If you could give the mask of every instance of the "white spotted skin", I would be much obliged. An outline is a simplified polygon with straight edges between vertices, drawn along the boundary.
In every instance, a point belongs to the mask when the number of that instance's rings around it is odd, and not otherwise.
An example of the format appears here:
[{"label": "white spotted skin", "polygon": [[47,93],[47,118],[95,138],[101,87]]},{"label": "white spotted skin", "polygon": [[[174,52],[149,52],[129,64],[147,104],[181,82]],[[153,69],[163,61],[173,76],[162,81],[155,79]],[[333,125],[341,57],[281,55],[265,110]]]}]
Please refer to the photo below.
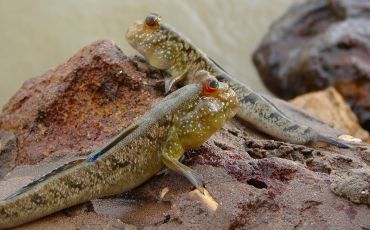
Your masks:
[{"label": "white spotted skin", "polygon": [[[233,78],[214,62],[203,52],[193,44],[184,36],[177,32],[170,26],[160,21],[159,26],[154,29],[148,29],[143,22],[136,22],[130,26],[125,37],[128,41],[151,65],[167,72],[178,82],[184,85],[193,82],[194,73],[200,70],[206,70],[217,77],[218,80],[228,83],[232,89],[236,92],[240,105],[240,109],[237,114],[238,117],[262,131],[281,140],[297,144],[306,144],[318,140],[327,142],[341,147],[341,144],[329,138],[325,138],[321,135],[309,127],[298,124],[286,116],[278,109],[266,98],[258,94],[242,83]],[[255,100],[252,102],[246,98],[251,95]],[[156,43],[150,43],[155,39]],[[167,56],[167,50],[171,55]],[[160,39],[156,39],[157,35]]]},{"label": "white spotted skin", "polygon": [[111,146],[95,159],[95,152],[90,156],[93,161],[83,160],[76,165],[56,173],[50,173],[46,180],[41,180],[34,184],[30,184],[27,189],[0,202],[0,229],[8,228],[20,225],[72,206],[95,198],[124,192],[138,186],[159,172],[163,166],[162,152],[165,148],[172,157],[180,158],[185,151],[199,146],[216,131],[223,126],[225,122],[235,115],[239,104],[233,91],[227,86],[222,87],[218,92],[207,96],[203,95],[203,89],[202,84],[190,84],[170,94],[127,129],[122,132],[102,149]]},{"label": "white spotted skin", "polygon": [[[206,57],[205,53],[198,49],[190,43],[190,41],[180,34],[176,32],[168,25],[164,23],[160,23],[159,27],[153,29],[148,27],[142,22],[136,22],[130,26],[126,34],[126,38],[129,43],[133,47],[148,60],[151,65],[159,69],[167,71],[172,76],[182,76],[182,78],[186,84],[193,82],[192,79],[197,71],[201,70],[205,70],[209,72],[213,75],[217,75],[221,72],[216,68],[213,65]],[[159,36],[159,40],[155,38]]]}]

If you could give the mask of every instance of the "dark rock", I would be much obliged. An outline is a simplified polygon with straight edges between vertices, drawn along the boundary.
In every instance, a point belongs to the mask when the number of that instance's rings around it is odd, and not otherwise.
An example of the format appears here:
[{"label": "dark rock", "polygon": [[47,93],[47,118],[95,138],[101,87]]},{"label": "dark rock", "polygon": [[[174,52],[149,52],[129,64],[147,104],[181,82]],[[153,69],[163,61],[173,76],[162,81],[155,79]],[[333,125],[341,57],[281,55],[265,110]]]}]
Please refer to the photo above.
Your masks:
[{"label": "dark rock", "polygon": [[370,2],[361,0],[306,0],[298,2],[291,7],[284,16],[274,23],[253,56],[253,60],[264,83],[270,90],[280,97],[287,99],[315,90],[323,89],[329,86],[334,86],[341,93],[357,115],[363,127],[370,131],[370,69],[368,64],[370,59],[370,14]]},{"label": "dark rock", "polygon": [[[163,175],[155,176],[144,184],[128,192],[105,198],[98,199],[57,213],[50,216],[22,226],[23,229],[50,229],[56,225],[74,229],[133,229],[137,228],[182,229],[307,229],[317,226],[323,229],[350,229],[354,226],[370,228],[370,209],[365,205],[355,205],[349,200],[335,195],[330,189],[331,180],[339,173],[350,169],[368,167],[368,145],[359,145],[351,149],[340,149],[330,146],[319,148],[290,144],[274,140],[234,119],[213,135],[201,148],[187,152],[184,162],[202,175],[207,189],[218,204],[218,208],[213,214],[203,205],[192,199],[189,193],[194,188],[185,178],[173,172]],[[64,163],[83,157],[88,152],[105,142],[139,116],[149,109],[150,105],[162,97],[162,86],[159,82],[160,73],[153,70],[144,62],[136,58],[127,58],[113,43],[106,41],[99,41],[83,49],[65,64],[59,67],[54,71],[26,83],[8,104],[0,118],[0,127],[14,132],[20,140],[19,149],[18,164],[39,162],[35,165],[19,165],[0,181],[0,200],[27,183]],[[301,123],[311,126],[321,133],[335,137],[343,132],[331,128],[326,124],[281,100],[273,99],[277,106],[289,116]],[[161,198],[161,192],[167,188],[168,192]],[[117,71],[125,74],[117,78]]]},{"label": "dark rock", "polygon": [[0,130],[0,179],[2,178],[10,171],[15,167],[15,163],[17,156],[18,152],[17,143],[15,135],[11,132],[5,132]]}]

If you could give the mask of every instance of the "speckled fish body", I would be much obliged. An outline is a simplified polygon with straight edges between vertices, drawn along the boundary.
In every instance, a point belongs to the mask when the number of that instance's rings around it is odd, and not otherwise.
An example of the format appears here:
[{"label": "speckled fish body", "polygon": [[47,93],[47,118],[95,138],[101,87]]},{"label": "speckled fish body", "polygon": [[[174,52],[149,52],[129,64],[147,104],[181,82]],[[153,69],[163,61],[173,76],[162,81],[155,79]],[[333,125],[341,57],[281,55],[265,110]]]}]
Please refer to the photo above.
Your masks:
[{"label": "speckled fish body", "polygon": [[[203,96],[202,84],[191,84],[169,95],[129,127],[123,131],[109,143],[101,149],[84,159],[69,163],[24,187],[0,202],[0,229],[13,227],[39,218],[63,209],[95,198],[124,192],[141,184],[157,173],[165,165],[171,168],[191,170],[177,161],[186,150],[198,147],[235,114],[238,107],[238,103],[235,94],[226,84],[222,85],[217,95]],[[172,167],[171,163],[179,164]]]},{"label": "speckled fish body", "polygon": [[[184,36],[177,32],[169,25],[160,21],[157,15],[149,15],[144,22],[138,21],[131,25],[127,31],[126,38],[132,47],[142,54],[149,63],[155,67],[165,71],[171,75],[171,79],[167,79],[165,83],[166,92],[170,89],[173,84],[178,82],[184,85],[191,83],[192,79],[193,73],[201,69],[205,69],[217,77],[218,80],[228,83],[232,89],[236,92],[240,105],[240,109],[236,115],[256,128],[274,137],[291,143],[304,144],[315,141],[321,141],[333,144],[339,147],[347,148],[348,146],[332,139],[319,134],[311,128],[303,125],[298,124],[287,117],[269,100],[265,97],[255,92],[244,84],[232,77],[203,52],[193,44]],[[148,17],[157,21],[153,26],[147,25]]]}]

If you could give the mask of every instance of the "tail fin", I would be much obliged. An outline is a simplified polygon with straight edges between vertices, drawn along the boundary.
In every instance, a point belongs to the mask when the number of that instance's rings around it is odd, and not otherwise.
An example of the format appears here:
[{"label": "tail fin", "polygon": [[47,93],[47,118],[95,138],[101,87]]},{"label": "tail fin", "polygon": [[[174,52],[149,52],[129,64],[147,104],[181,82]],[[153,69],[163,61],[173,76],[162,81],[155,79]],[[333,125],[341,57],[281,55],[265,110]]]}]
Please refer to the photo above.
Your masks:
[{"label": "tail fin", "polygon": [[316,139],[316,141],[320,141],[334,145],[340,148],[346,148],[344,149],[350,148],[350,146],[339,141],[332,139],[332,138],[321,135],[318,135]]}]

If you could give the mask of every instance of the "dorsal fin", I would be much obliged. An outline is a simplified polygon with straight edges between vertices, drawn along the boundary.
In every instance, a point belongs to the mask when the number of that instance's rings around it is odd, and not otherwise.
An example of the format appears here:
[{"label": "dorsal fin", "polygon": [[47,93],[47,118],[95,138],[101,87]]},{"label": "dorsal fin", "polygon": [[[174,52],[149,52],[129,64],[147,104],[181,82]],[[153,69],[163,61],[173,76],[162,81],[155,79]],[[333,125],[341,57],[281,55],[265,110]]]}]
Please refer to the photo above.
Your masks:
[{"label": "dorsal fin", "polygon": [[96,151],[89,155],[86,159],[86,161],[90,162],[94,162],[95,161],[101,156],[114,146],[119,142],[129,135],[131,133],[138,128],[138,124],[135,124],[128,127],[117,136],[111,141],[103,147],[103,148]]},{"label": "dorsal fin", "polygon": [[224,72],[228,74],[229,76],[229,73],[222,67],[213,59],[210,57],[208,57],[211,62],[220,69]]},{"label": "dorsal fin", "polygon": [[65,164],[55,169],[43,176],[33,181],[25,186],[21,188],[4,199],[4,201],[8,201],[28,191],[34,187],[35,186],[53,176],[59,173],[69,169],[79,164],[85,160],[86,159],[79,159],[72,161]]},{"label": "dorsal fin", "polygon": [[[283,116],[286,118],[288,117],[278,108],[277,108],[275,104],[265,96],[264,95],[260,95],[264,100],[274,108]],[[228,72],[222,67],[213,59],[211,57],[207,57],[212,61],[212,63],[215,65],[219,68],[225,73],[229,76],[226,76],[232,78]]]}]

